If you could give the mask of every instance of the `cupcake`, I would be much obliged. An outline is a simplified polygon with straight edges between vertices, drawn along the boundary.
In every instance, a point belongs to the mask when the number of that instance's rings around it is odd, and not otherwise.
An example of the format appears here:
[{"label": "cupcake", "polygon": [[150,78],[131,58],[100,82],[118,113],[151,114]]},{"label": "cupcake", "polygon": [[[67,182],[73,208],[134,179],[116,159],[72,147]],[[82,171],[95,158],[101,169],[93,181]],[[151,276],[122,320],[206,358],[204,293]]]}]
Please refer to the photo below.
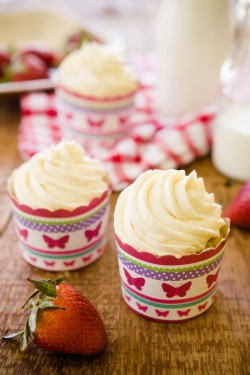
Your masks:
[{"label": "cupcake", "polygon": [[149,170],[138,177],[135,182],[123,191],[119,196],[115,210],[114,221],[122,294],[125,301],[132,310],[143,317],[159,321],[180,321],[192,318],[206,311],[211,305],[215,297],[216,286],[229,227],[229,221],[222,216],[221,206],[215,202],[213,194],[207,192],[202,178],[198,178],[196,172],[186,175],[184,170]]},{"label": "cupcake", "polygon": [[20,253],[27,262],[39,268],[51,271],[78,269],[87,265],[98,259],[104,250],[105,242],[105,234],[108,222],[109,210],[110,182],[107,174],[98,161],[86,155],[81,145],[74,141],[64,141],[33,156],[30,160],[14,170],[8,181],[8,187],[16,230],[18,236]]},{"label": "cupcake", "polygon": [[104,45],[96,43],[84,44],[82,48],[71,53],[64,59],[58,70],[56,79],[57,85],[57,104],[59,120],[64,136],[68,139],[78,139],[88,149],[94,146],[105,146],[109,147],[116,143],[124,134],[128,129],[130,125],[129,117],[131,113],[138,84],[133,73],[123,62],[119,55]]}]

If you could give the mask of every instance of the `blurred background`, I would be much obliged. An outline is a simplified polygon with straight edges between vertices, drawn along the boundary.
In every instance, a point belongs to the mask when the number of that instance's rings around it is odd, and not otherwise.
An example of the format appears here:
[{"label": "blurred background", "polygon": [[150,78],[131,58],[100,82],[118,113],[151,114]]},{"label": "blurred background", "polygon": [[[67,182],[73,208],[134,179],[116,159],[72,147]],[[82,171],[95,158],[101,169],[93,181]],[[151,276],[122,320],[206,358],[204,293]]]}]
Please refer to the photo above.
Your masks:
[{"label": "blurred background", "polygon": [[139,53],[147,49],[151,49],[154,47],[155,35],[155,19],[160,1],[161,0],[94,0],[90,1],[86,0],[46,0],[42,1],[36,0],[0,0],[0,14],[9,11],[27,11],[37,9],[60,12],[61,15],[65,15],[74,19],[85,27],[102,32],[108,31],[113,33],[125,42],[128,51],[135,51]]}]

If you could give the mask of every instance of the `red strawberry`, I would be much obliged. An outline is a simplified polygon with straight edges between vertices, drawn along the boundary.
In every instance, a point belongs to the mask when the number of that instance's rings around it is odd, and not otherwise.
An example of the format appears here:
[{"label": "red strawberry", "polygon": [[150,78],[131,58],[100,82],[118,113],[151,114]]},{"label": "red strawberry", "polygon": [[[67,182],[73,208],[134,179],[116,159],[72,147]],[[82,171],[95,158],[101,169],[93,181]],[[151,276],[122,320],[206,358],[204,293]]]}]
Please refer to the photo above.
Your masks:
[{"label": "red strawberry", "polygon": [[19,56],[15,56],[14,60],[10,66],[10,77],[11,81],[22,81],[38,79],[47,78],[48,76],[48,71],[47,66],[44,61],[39,58],[38,56],[31,54],[25,54],[27,55]]},{"label": "red strawberry", "polygon": [[245,228],[250,229],[250,179],[248,182],[243,185],[239,192],[229,205],[226,210],[225,212],[225,216],[229,217],[231,221],[231,223],[237,226]]},{"label": "red strawberry", "polygon": [[4,79],[6,67],[8,66],[11,60],[11,56],[9,51],[5,48],[1,46],[0,47],[0,81],[3,77]]},{"label": "red strawberry", "polygon": [[[56,280],[40,280],[28,279],[36,288],[26,303],[28,302],[31,312],[26,322],[24,330],[15,334],[4,336],[5,339],[12,338],[22,334],[22,351],[27,348],[28,339],[32,338],[37,346],[46,350],[73,354],[90,355],[95,355],[101,353],[106,347],[108,340],[106,331],[100,316],[97,311],[93,306],[81,293],[71,286],[66,284],[61,284],[65,277],[63,274]],[[34,299],[35,295],[39,297]]]},{"label": "red strawberry", "polygon": [[50,47],[47,43],[40,41],[33,41],[35,42],[30,42],[23,45],[19,48],[18,53],[21,56],[29,55],[31,54],[35,55],[45,62],[48,67],[52,64],[53,58],[53,53]]},{"label": "red strawberry", "polygon": [[65,46],[65,53],[67,54],[75,50],[80,48],[82,45],[82,44],[90,42],[96,42],[101,43],[102,41],[97,37],[91,33],[85,30],[79,29],[70,35],[67,40]]},{"label": "red strawberry", "polygon": [[7,48],[5,48],[1,46],[0,47],[0,66],[7,64],[9,64],[11,60],[11,55]]},{"label": "red strawberry", "polygon": [[64,58],[65,57],[63,53],[57,52],[59,53],[53,53],[53,59],[52,57],[51,67],[58,67]]}]

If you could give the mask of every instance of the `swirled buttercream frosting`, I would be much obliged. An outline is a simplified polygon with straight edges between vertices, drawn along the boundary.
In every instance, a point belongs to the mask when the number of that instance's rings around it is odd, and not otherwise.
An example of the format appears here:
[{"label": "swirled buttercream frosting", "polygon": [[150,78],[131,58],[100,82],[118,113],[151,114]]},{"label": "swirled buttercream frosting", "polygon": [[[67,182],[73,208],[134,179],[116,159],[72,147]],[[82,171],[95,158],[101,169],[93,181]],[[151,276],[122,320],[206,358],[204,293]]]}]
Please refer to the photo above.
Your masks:
[{"label": "swirled buttercream frosting", "polygon": [[66,57],[61,64],[58,70],[57,81],[60,86],[75,93],[96,98],[111,98],[128,94],[136,90],[138,84],[133,73],[123,62],[119,55],[105,46],[97,43],[87,43],[80,49],[73,52]]},{"label": "swirled buttercream frosting", "polygon": [[203,179],[198,177],[194,170],[189,176],[182,170],[149,170],[137,177],[136,181],[122,192],[119,197],[116,205],[114,217],[114,225],[116,234],[123,243],[128,244],[140,252],[148,252],[157,256],[168,255],[174,255],[176,258],[193,253],[197,253],[208,247],[212,243],[218,243],[221,238],[221,230],[225,225],[225,221],[222,217],[222,213],[221,206],[215,202],[214,195],[206,191]]},{"label": "swirled buttercream frosting", "polygon": [[87,156],[81,145],[74,141],[63,141],[58,144],[35,155],[27,162],[14,171],[9,181],[9,192],[20,203],[28,206],[34,209],[43,208],[53,211],[59,209],[74,210],[75,208],[89,204],[93,198],[99,198],[109,187],[109,180],[105,170],[101,167],[100,162]]}]

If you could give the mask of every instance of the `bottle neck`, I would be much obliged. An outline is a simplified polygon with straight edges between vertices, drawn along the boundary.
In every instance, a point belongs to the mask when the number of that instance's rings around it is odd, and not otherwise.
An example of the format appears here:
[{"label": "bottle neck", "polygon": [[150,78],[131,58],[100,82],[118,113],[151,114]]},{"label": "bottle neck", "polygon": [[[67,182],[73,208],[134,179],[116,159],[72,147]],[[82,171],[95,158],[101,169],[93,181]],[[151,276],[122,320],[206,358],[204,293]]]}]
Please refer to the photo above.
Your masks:
[{"label": "bottle neck", "polygon": [[242,44],[242,43],[247,41],[249,40],[250,24],[250,1],[248,1],[242,2],[242,1],[237,4],[237,22],[235,30],[234,40],[234,44],[238,45],[238,49]]},{"label": "bottle neck", "polygon": [[221,71],[221,79],[223,96],[231,101],[242,102],[250,104],[250,32],[250,1],[242,0],[237,3],[236,14],[237,17],[232,46],[230,53],[223,65]]}]

